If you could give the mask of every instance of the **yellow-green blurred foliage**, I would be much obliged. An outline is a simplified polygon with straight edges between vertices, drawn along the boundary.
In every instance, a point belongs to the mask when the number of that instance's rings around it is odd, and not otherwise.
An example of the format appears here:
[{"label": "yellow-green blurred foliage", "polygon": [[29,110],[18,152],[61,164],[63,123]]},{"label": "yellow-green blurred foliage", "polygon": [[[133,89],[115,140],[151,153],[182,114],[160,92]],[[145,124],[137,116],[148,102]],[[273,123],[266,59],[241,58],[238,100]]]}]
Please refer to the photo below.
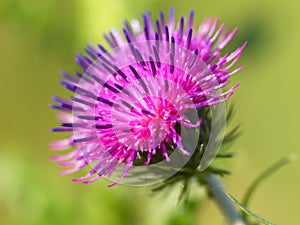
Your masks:
[{"label": "yellow-green blurred foliage", "polygon": [[[59,85],[59,73],[62,69],[72,73],[78,68],[74,62],[74,56],[77,51],[82,51],[87,42],[103,42],[102,34],[114,26],[121,27],[123,19],[141,18],[141,13],[149,9],[155,18],[161,10],[166,11],[174,5],[177,18],[182,14],[186,16],[193,7],[196,14],[195,21],[197,25],[207,16],[216,16],[230,28],[239,27],[239,31],[230,48],[248,40],[248,45],[239,63],[246,63],[246,68],[232,79],[232,83],[242,83],[231,100],[235,104],[236,112],[233,124],[241,124],[243,133],[234,144],[233,149],[237,154],[228,166],[234,174],[224,180],[229,191],[239,199],[252,179],[273,162],[291,152],[299,152],[299,127],[300,123],[299,89],[300,85],[299,62],[300,18],[298,1],[252,0],[205,1],[191,0],[180,1],[142,0],[129,1],[121,0],[73,0],[0,0],[0,7],[0,85],[1,106],[0,115],[1,126],[0,133],[0,225],[82,225],[119,225],[124,224],[133,225],[168,224],[176,224],[170,215],[184,215],[184,211],[175,206],[176,192],[167,199],[161,196],[148,199],[146,190],[119,186],[109,189],[105,186],[109,183],[103,180],[87,186],[71,182],[71,179],[80,175],[58,176],[59,169],[48,158],[53,154],[48,147],[48,142],[60,136],[49,132],[50,127],[56,126],[55,112],[48,108],[51,95],[66,96],[70,94]],[[257,193],[250,208],[259,214],[279,224],[299,225],[300,221],[298,214],[300,201],[299,192],[300,187],[299,176],[300,165],[296,162],[283,169],[264,183]],[[194,224],[214,225],[225,224],[222,216],[211,201],[204,201],[199,207]]]}]

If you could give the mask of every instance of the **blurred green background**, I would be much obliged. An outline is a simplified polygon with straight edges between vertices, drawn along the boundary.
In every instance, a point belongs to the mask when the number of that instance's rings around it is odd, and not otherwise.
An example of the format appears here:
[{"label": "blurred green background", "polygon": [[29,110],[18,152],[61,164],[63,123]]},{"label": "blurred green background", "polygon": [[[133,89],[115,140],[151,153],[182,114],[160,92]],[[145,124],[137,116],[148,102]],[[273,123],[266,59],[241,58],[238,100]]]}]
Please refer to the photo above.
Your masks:
[{"label": "blurred green background", "polygon": [[[110,183],[104,180],[86,186],[78,183],[72,183],[71,179],[80,175],[57,176],[60,169],[48,159],[53,153],[48,147],[48,142],[59,137],[49,132],[49,128],[56,126],[55,112],[48,108],[51,95],[66,96],[70,94],[59,85],[59,71],[73,72],[78,68],[74,62],[74,56],[77,51],[83,52],[86,43],[90,42],[94,43],[103,42],[102,34],[114,26],[121,27],[123,19],[141,18],[141,14],[146,10],[151,10],[153,18],[157,17],[160,10],[166,11],[174,5],[177,19],[180,15],[187,15],[192,7],[196,11],[195,21],[198,25],[205,16],[216,16],[230,28],[239,27],[239,32],[233,42],[232,46],[240,44],[245,40],[249,42],[240,62],[246,64],[246,68],[231,80],[235,83],[240,82],[241,86],[231,100],[235,104],[236,112],[232,125],[241,124],[243,133],[234,144],[232,150],[238,153],[228,166],[234,174],[223,180],[229,192],[240,199],[248,184],[263,170],[275,161],[292,152],[299,152],[299,117],[300,113],[299,98],[300,76],[298,67],[299,63],[300,17],[299,10],[300,4],[297,0],[285,1],[258,0],[198,1],[193,0],[177,1],[168,1],[154,0],[150,1],[98,0],[42,0],[0,0],[0,7],[0,85],[1,106],[0,177],[0,225],[11,225],[85,224],[94,225],[103,224],[110,225],[191,224],[217,225],[225,223],[223,217],[211,200],[206,200],[197,207],[196,217],[191,217],[187,211],[177,207],[175,201],[177,193],[173,193],[167,198],[162,195],[150,198],[147,189],[118,186],[110,189],[105,187]],[[250,208],[260,215],[278,224],[300,225],[299,211],[300,189],[299,175],[300,163],[296,162],[284,168],[264,183],[253,200]]]}]

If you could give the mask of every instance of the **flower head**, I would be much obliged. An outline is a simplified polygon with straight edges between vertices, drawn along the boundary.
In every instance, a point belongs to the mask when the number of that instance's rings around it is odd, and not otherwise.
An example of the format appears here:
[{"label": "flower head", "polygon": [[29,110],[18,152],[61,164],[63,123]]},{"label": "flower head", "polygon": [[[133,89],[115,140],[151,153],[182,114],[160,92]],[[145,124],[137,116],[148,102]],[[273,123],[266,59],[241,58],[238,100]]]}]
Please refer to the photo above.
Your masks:
[{"label": "flower head", "polygon": [[136,20],[125,22],[122,34],[116,29],[104,36],[112,50],[108,51],[100,44],[97,48],[89,44],[86,50],[89,56],[76,55],[76,61],[82,68],[82,72],[76,73],[76,77],[63,73],[62,85],[74,93],[70,100],[53,97],[57,104],[51,107],[65,112],[59,114],[62,123],[60,128],[54,128],[53,131],[61,131],[74,132],[69,138],[51,143],[51,147],[56,150],[74,149],[69,154],[52,157],[56,161],[60,161],[57,165],[69,167],[63,174],[76,171],[90,165],[91,169],[87,175],[74,180],[89,183],[97,180],[103,176],[110,177],[118,167],[123,167],[120,179],[124,178],[130,169],[139,162],[145,165],[153,164],[153,157],[160,155],[168,162],[172,161],[170,155],[178,148],[181,154],[189,156],[193,153],[185,147],[180,128],[193,129],[201,124],[202,118],[198,118],[197,110],[206,107],[222,103],[232,95],[237,84],[223,93],[221,89],[228,84],[229,77],[240,70],[242,66],[234,70],[230,70],[240,56],[245,45],[238,48],[230,54],[221,55],[221,51],[233,37],[238,30],[234,29],[230,34],[224,28],[224,24],[218,27],[218,19],[209,19],[204,21],[197,32],[193,24],[193,10],[185,24],[185,18],[181,17],[179,23],[175,25],[174,10],[171,8],[168,20],[162,12],[159,19],[155,21],[154,26],[149,13],[143,14],[143,26]]}]

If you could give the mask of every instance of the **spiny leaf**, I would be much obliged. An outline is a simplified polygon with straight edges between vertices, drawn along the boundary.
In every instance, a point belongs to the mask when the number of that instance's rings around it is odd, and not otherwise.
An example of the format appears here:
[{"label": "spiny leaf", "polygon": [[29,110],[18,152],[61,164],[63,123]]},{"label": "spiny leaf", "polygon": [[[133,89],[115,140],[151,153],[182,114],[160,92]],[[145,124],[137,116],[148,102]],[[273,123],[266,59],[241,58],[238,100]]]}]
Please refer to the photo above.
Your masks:
[{"label": "spiny leaf", "polygon": [[275,225],[275,224],[264,219],[251,211],[242,204],[231,195],[230,194],[225,192],[225,193],[231,201],[237,205],[243,212],[250,216],[251,216],[258,221],[264,224],[269,225]]},{"label": "spiny leaf", "polygon": [[185,180],[183,184],[183,187],[181,191],[180,195],[178,199],[178,204],[182,203],[181,202],[185,204],[183,205],[186,205],[188,200],[189,184],[188,180]]},{"label": "spiny leaf", "polygon": [[227,122],[231,120],[234,114],[234,109],[233,105],[229,105],[228,107],[227,114]]},{"label": "spiny leaf", "polygon": [[218,153],[216,157],[219,158],[233,158],[234,157],[234,153],[223,153],[225,154],[220,153],[219,154]]},{"label": "spiny leaf", "polygon": [[239,136],[240,136],[241,132],[240,133],[240,128],[239,126],[235,126],[230,132],[225,135],[223,142],[223,144],[225,144],[229,143],[235,139]]},{"label": "spiny leaf", "polygon": [[212,173],[215,174],[222,176],[229,175],[231,174],[231,172],[227,170],[221,168],[217,168],[212,166],[210,166],[207,170]]}]

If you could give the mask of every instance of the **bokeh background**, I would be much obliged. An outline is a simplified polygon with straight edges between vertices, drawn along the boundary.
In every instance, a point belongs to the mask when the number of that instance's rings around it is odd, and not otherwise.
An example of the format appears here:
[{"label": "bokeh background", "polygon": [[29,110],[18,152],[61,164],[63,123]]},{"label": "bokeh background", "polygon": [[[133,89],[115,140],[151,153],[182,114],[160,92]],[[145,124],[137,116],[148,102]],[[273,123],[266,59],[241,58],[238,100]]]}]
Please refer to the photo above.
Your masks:
[{"label": "bokeh background", "polygon": [[[190,215],[189,210],[176,205],[176,190],[167,197],[163,194],[151,198],[147,189],[121,186],[106,188],[109,182],[104,180],[86,186],[78,183],[72,183],[71,179],[80,175],[58,176],[59,169],[48,159],[53,153],[48,147],[48,142],[59,137],[55,134],[50,133],[49,129],[56,126],[55,112],[48,108],[51,95],[66,96],[70,94],[59,85],[60,71],[74,72],[78,68],[74,62],[74,56],[78,51],[82,52],[87,42],[95,43],[103,42],[102,34],[114,26],[120,27],[124,19],[141,18],[141,14],[146,10],[151,10],[153,18],[157,16],[160,10],[167,12],[170,6],[175,6],[176,18],[182,15],[187,15],[192,7],[196,11],[195,21],[198,25],[205,16],[216,16],[230,28],[239,27],[239,32],[231,46],[235,46],[248,39],[248,45],[239,63],[247,65],[245,69],[233,78],[232,82],[242,84],[231,101],[235,105],[236,113],[231,125],[240,124],[243,132],[231,148],[236,154],[236,158],[226,165],[234,173],[223,180],[229,192],[240,199],[249,183],[262,171],[278,159],[292,152],[299,153],[300,97],[299,51],[300,29],[299,1],[293,0],[288,1],[260,0],[197,1],[193,0],[177,1],[151,0],[147,1],[101,0],[0,0],[0,90],[1,102],[0,119],[1,123],[0,136],[0,225],[7,225],[79,225],[83,224],[96,225],[115,225],[186,224],[217,225],[225,223],[223,217],[212,201],[206,200],[197,205],[195,215]],[[250,207],[253,211],[277,224],[300,225],[299,211],[300,191],[299,171],[300,167],[299,162],[295,162],[282,169],[263,184],[252,201]]]}]

